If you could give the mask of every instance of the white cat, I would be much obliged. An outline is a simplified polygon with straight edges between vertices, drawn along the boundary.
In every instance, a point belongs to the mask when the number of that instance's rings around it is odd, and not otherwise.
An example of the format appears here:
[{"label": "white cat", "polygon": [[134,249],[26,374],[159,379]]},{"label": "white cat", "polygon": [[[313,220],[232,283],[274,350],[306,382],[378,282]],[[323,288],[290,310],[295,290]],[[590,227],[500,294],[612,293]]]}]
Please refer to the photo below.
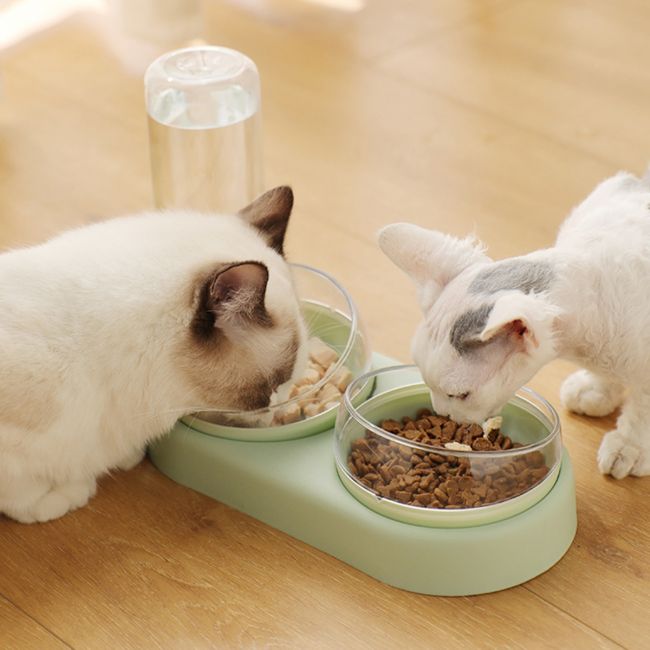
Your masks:
[{"label": "white cat", "polygon": [[598,469],[615,477],[650,475],[650,215],[650,171],[643,180],[623,172],[601,183],[561,226],[555,247],[514,258],[493,262],[472,239],[461,240],[409,224],[390,224],[379,233],[380,248],[415,281],[425,318],[414,336],[412,354],[430,387],[434,409],[455,419],[478,422],[498,412],[514,391],[530,379],[542,366],[558,356],[578,363],[584,368],[565,380],[560,394],[564,405],[575,412],[601,417],[624,405],[615,430],[605,435],[598,454]]},{"label": "white cat", "polygon": [[169,430],[178,417],[205,408],[255,409],[266,405],[276,387],[298,375],[306,361],[306,334],[289,269],[281,252],[293,200],[290,188],[282,187],[267,192],[236,216],[201,215],[189,212],[151,213],[111,220],[66,233],[42,245],[0,254],[0,512],[22,522],[47,521],[85,504],[95,491],[96,477],[112,468],[130,468],[143,457],[145,444]]}]

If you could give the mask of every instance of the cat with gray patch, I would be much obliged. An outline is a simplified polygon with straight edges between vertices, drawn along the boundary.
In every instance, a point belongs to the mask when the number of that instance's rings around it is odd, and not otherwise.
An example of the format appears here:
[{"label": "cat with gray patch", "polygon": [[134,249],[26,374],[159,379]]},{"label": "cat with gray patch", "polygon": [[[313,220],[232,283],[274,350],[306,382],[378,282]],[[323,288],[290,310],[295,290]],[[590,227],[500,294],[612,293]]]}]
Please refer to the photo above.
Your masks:
[{"label": "cat with gray patch", "polygon": [[170,429],[180,416],[208,408],[253,410],[268,405],[276,390],[291,383],[306,366],[306,332],[289,268],[283,256],[283,243],[293,201],[291,188],[281,187],[266,193],[237,215],[206,215],[181,211],[141,214],[112,220],[67,232],[42,245],[6,252],[0,258],[0,512],[21,522],[48,521],[85,504],[95,492],[97,477],[113,468],[127,469],[142,460],[145,445]]},{"label": "cat with gray patch", "polygon": [[650,171],[642,180],[624,172],[604,181],[574,210],[561,227],[554,247],[511,259],[492,261],[481,246],[470,238],[462,240],[410,224],[391,224],[378,233],[381,250],[415,281],[424,318],[412,341],[412,354],[430,388],[434,410],[459,421],[480,422],[499,411],[515,391],[551,360],[561,357],[579,364],[583,368],[566,379],[561,390],[561,402],[573,412],[594,416],[604,416],[623,406],[615,429],[604,436],[598,455],[599,471],[617,477],[650,475],[650,359]]}]

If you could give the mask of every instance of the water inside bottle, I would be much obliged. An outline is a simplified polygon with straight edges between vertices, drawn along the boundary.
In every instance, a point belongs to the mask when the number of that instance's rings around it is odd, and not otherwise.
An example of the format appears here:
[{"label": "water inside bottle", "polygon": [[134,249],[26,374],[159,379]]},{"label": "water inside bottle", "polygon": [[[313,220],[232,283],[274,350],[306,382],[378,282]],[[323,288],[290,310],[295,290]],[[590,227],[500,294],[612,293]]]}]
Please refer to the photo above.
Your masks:
[{"label": "water inside bottle", "polygon": [[159,208],[185,208],[203,211],[235,212],[246,205],[261,192],[260,112],[257,99],[241,86],[234,85],[215,90],[198,102],[182,89],[168,87],[150,101],[148,118],[155,205]]}]

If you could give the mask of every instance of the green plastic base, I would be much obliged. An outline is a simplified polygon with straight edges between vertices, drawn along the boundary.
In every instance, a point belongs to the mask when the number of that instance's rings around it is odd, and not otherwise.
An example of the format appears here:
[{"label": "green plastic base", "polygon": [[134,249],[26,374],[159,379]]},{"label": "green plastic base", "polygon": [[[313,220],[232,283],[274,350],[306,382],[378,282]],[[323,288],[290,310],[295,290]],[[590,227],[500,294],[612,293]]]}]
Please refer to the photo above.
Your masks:
[{"label": "green plastic base", "polygon": [[[335,467],[332,430],[300,439],[277,442],[246,442],[217,438],[198,432],[179,422],[169,434],[150,448],[149,455],[157,468],[175,481],[209,496],[311,545],[390,585],[414,592],[445,596],[468,595],[492,592],[520,584],[544,572],[561,559],[571,544],[576,532],[575,488],[571,463],[565,451],[557,482],[544,498],[526,511],[501,521],[468,528],[432,528],[395,521],[370,510],[354,498],[341,483]],[[375,354],[374,367],[393,365],[393,360]]]}]

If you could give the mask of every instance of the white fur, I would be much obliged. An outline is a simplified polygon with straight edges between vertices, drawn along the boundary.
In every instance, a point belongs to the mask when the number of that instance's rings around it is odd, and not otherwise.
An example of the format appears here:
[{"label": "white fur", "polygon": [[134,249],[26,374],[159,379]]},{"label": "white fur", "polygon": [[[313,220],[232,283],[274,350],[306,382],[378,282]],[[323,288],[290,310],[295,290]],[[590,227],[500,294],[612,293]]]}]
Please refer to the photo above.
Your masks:
[{"label": "white fur", "polygon": [[[482,249],[468,250],[469,243],[403,223],[385,227],[378,236],[382,250],[412,277],[418,287],[425,318],[413,338],[413,355],[431,389],[434,408],[456,419],[479,422],[500,410],[512,393],[552,359],[563,356],[586,368],[566,379],[561,394],[564,405],[577,412],[598,416],[613,412],[626,399],[615,431],[606,434],[597,457],[600,470],[617,478],[650,473],[650,327],[650,174],[640,180],[629,173],[620,173],[600,184],[561,226],[555,247],[512,259],[543,265],[552,270],[553,280],[540,292],[509,288],[490,293],[469,290],[473,280],[498,264],[485,257]],[[463,354],[451,344],[450,332],[460,315],[488,304],[493,305],[483,331],[476,333],[476,347]]]},{"label": "white fur", "polygon": [[[95,491],[95,477],[112,468],[129,468],[141,460],[146,443],[170,429],[179,416],[208,407],[226,407],[230,405],[204,402],[191,378],[179,368],[179,351],[187,337],[196,305],[192,295],[194,277],[217,263],[253,260],[264,263],[270,272],[264,305],[276,321],[301,318],[287,265],[254,228],[236,216],[207,216],[191,213],[175,212],[163,214],[146,214],[113,220],[69,232],[40,246],[0,254],[0,512],[24,522],[49,520],[85,504]],[[262,371],[273,369],[275,351],[283,350],[288,334],[279,326],[236,342],[243,356],[248,355]],[[214,380],[224,380],[218,362],[214,362]]]}]

